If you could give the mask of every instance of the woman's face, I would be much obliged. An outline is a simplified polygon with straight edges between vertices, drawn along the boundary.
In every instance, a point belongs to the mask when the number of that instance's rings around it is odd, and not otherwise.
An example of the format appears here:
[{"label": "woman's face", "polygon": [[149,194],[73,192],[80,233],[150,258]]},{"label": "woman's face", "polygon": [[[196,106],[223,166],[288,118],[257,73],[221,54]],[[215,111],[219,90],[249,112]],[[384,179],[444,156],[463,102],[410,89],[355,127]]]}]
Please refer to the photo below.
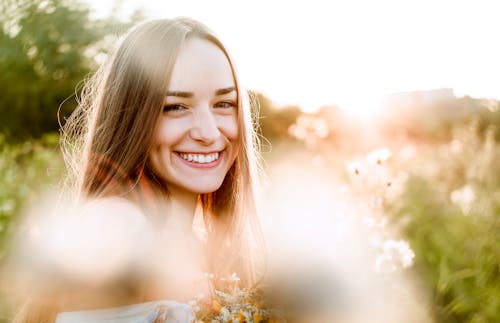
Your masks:
[{"label": "woman's face", "polygon": [[163,111],[154,138],[153,147],[149,155],[149,163],[154,173],[164,181],[172,193],[179,192],[198,194],[214,192],[220,187],[228,171],[234,162],[239,148],[239,133],[237,117],[238,112],[236,87],[230,64],[222,50],[207,40],[192,38],[187,41],[181,50],[174,66],[165,98]]}]

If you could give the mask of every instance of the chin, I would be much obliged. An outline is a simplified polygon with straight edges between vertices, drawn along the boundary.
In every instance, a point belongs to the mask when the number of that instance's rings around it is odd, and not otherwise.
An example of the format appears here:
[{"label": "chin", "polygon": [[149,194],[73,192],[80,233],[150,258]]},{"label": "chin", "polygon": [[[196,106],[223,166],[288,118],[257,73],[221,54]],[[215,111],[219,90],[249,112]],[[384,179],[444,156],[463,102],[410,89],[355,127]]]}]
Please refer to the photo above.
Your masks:
[{"label": "chin", "polygon": [[220,188],[220,184],[219,186],[210,187],[202,188],[199,187],[194,191],[198,194],[208,194],[212,193],[216,191]]},{"label": "chin", "polygon": [[198,183],[198,185],[191,185],[190,189],[193,193],[202,194],[207,194],[212,193],[218,190],[222,185],[222,181],[215,183]]}]

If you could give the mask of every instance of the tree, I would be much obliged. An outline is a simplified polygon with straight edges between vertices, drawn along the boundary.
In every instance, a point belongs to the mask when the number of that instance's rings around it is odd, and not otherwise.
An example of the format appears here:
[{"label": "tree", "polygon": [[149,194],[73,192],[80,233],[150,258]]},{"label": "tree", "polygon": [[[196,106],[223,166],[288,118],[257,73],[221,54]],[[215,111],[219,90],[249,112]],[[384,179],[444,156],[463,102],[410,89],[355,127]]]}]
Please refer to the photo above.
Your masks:
[{"label": "tree", "polygon": [[101,20],[93,20],[90,16],[91,11],[88,6],[77,1],[67,0],[6,0],[1,6],[0,51],[0,109],[0,132],[4,133],[9,140],[20,140],[32,137],[37,137],[44,133],[59,130],[58,113],[59,107],[61,119],[69,115],[76,105],[76,100],[71,99],[77,86],[96,66],[96,59],[105,54],[108,48],[106,35],[116,38],[129,24],[119,21],[113,17]]}]

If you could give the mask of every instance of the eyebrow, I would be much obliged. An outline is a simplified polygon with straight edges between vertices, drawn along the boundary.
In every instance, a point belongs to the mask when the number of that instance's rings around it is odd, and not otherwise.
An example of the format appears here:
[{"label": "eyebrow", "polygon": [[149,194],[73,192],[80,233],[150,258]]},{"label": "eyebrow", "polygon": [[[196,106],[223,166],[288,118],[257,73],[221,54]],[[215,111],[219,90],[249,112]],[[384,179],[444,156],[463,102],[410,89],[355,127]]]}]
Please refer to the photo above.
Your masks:
[{"label": "eyebrow", "polygon": [[[170,96],[186,98],[190,98],[194,97],[194,93],[192,92],[178,91],[167,91],[166,97]],[[219,89],[215,91],[215,95],[222,95],[230,93],[236,90],[236,88],[232,86],[233,87],[230,87]]]},{"label": "eyebrow", "polygon": [[230,93],[236,90],[235,87],[226,87],[228,88],[223,88],[216,91],[215,94],[217,95],[221,95]]},{"label": "eyebrow", "polygon": [[166,97],[171,96],[177,97],[190,98],[194,96],[193,92],[175,91],[167,91]]}]

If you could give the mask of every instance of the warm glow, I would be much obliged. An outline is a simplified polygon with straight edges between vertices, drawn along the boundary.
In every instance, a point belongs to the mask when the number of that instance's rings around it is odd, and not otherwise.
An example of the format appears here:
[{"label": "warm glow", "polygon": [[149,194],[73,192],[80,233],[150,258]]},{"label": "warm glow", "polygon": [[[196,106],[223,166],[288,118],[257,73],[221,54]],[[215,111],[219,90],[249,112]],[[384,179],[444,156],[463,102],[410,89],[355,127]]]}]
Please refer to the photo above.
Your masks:
[{"label": "warm glow", "polygon": [[367,92],[359,92],[354,94],[350,97],[347,97],[339,102],[339,107],[345,111],[348,116],[354,117],[361,120],[371,120],[375,118],[380,118],[382,110],[382,104],[383,98],[379,97],[375,95],[368,95]]},{"label": "warm glow", "polygon": [[[288,277],[289,285],[305,282],[311,284],[309,274],[314,274],[322,279],[321,283],[326,293],[333,282],[335,287],[330,295],[337,295],[349,307],[343,308],[331,297],[329,307],[335,309],[329,320],[309,318],[298,322],[403,322],[420,317],[420,321],[431,322],[423,310],[422,299],[418,300],[420,291],[412,287],[410,276],[398,275],[403,269],[413,266],[415,254],[406,240],[389,238],[387,219],[376,211],[381,202],[376,199],[356,197],[360,190],[372,190],[391,177],[389,169],[383,165],[391,156],[391,151],[386,148],[381,148],[351,163],[347,163],[346,168],[353,179],[352,185],[346,186],[331,171],[332,164],[325,159],[328,153],[316,156],[313,160],[307,153],[291,152],[276,160],[269,166],[273,184],[265,189],[265,205],[262,219],[269,254],[269,271],[280,277]],[[401,296],[390,289],[387,278],[405,292],[405,300],[394,308],[390,300]],[[401,181],[395,181],[391,190],[401,190]],[[374,299],[385,300],[377,302],[377,306],[372,306]],[[350,166],[356,164],[356,172]]]},{"label": "warm glow", "polygon": [[[337,104],[359,116],[371,115],[376,109],[376,104],[369,104],[370,99],[395,92],[444,88],[453,88],[458,96],[467,95],[475,97],[500,98],[500,91],[496,75],[500,75],[500,45],[497,41],[500,21],[497,17],[496,3],[489,1],[460,2],[448,0],[438,2],[429,0],[412,2],[404,1],[266,1],[236,2],[228,0],[208,1],[182,1],[124,0],[122,13],[124,17],[140,6],[151,17],[191,16],[204,22],[219,34],[235,58],[243,79],[250,88],[260,91],[279,104],[300,104],[305,111],[312,111],[323,105]],[[110,11],[111,4],[95,0],[88,0],[102,16]]]}]

